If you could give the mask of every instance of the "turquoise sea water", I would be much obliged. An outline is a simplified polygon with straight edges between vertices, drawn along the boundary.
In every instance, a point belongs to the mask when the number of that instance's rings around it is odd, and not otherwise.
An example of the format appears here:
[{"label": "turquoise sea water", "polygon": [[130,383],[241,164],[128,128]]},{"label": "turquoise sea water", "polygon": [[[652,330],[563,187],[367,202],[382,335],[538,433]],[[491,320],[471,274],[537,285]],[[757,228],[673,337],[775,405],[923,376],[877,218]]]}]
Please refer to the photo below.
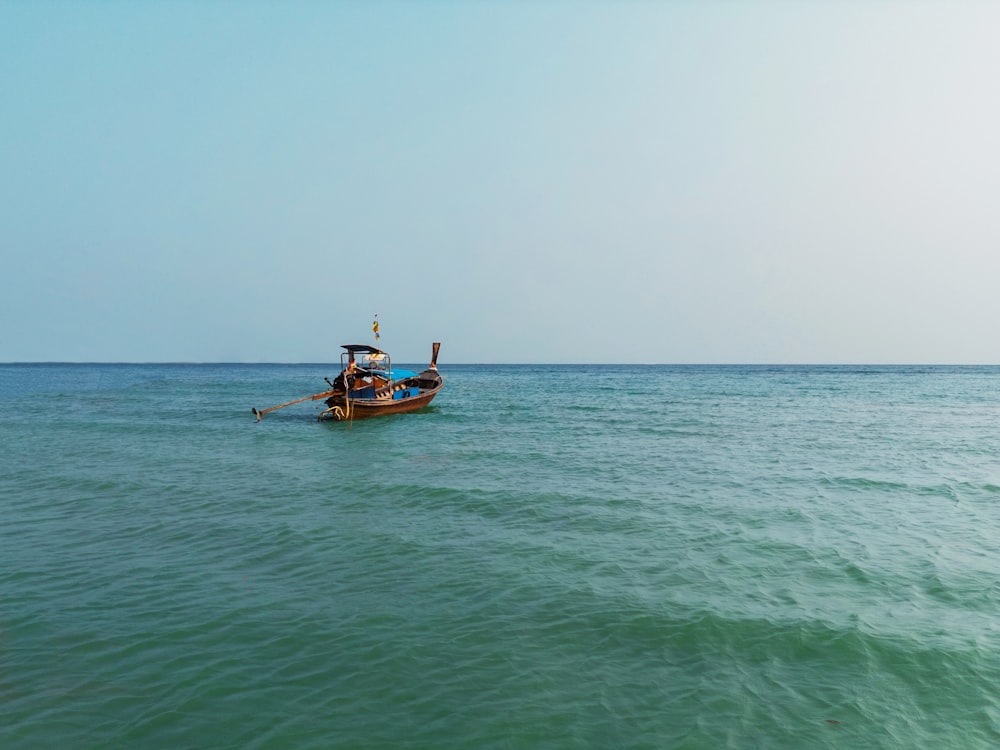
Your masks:
[{"label": "turquoise sea water", "polygon": [[0,748],[33,748],[994,748],[1000,745],[1000,369],[883,367],[619,367],[442,366],[446,389],[425,412],[346,424],[317,423],[317,403],[290,407],[255,423],[250,410],[322,390],[331,365],[0,365]]}]

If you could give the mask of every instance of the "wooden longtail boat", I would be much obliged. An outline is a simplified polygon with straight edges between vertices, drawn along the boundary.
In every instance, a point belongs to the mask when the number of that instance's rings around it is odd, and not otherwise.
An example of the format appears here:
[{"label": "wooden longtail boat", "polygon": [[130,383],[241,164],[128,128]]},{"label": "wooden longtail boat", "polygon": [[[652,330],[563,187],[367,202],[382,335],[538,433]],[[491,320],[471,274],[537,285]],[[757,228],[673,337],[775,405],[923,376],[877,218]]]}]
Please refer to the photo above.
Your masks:
[{"label": "wooden longtail boat", "polygon": [[326,379],[331,388],[326,391],[260,410],[252,409],[259,422],[266,413],[302,402],[325,399],[326,409],[319,414],[319,420],[343,421],[416,411],[428,405],[443,387],[443,380],[437,370],[436,361],[441,343],[435,342],[432,349],[432,358],[428,368],[419,373],[392,367],[389,354],[371,345],[351,344],[341,346],[345,350],[341,355],[341,371],[333,381]]}]

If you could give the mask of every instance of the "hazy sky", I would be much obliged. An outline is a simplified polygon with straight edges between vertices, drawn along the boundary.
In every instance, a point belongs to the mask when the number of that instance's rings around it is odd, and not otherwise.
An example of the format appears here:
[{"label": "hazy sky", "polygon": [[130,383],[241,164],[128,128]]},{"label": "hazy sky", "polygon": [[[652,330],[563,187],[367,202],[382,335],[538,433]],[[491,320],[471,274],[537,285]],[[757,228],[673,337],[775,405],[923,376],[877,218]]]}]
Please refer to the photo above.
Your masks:
[{"label": "hazy sky", "polygon": [[371,316],[378,311],[385,346],[398,361],[424,361],[434,340],[443,341],[441,362],[488,362],[843,363],[1000,363],[1000,2],[723,2],[556,2],[444,0],[437,2],[60,2],[0,0],[0,361],[332,361],[341,343],[371,340]]}]

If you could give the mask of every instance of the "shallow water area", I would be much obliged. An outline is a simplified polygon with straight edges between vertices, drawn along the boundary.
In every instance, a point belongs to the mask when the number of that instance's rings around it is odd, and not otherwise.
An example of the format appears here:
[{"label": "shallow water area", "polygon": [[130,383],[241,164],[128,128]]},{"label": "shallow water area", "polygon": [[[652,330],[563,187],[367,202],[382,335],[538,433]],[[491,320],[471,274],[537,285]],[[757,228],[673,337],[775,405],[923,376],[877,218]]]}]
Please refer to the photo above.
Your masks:
[{"label": "shallow water area", "polygon": [[315,421],[321,405],[307,403],[269,414],[257,425],[250,410],[323,390],[333,365],[0,365],[0,747],[423,748],[831,748],[996,747],[1000,731],[1000,367],[751,367],[451,366],[440,364],[446,386],[428,410],[340,425]]}]

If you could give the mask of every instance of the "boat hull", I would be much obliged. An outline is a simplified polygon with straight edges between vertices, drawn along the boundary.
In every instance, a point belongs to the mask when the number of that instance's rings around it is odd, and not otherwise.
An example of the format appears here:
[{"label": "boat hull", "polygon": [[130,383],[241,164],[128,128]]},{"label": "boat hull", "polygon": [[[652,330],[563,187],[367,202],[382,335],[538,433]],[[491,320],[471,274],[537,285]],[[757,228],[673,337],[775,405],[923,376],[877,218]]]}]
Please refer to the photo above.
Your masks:
[{"label": "boat hull", "polygon": [[344,421],[411,412],[421,409],[429,405],[440,389],[424,393],[403,400],[351,399],[349,412],[341,405],[337,405],[326,410],[319,415],[320,421]]},{"label": "boat hull", "polygon": [[370,398],[352,397],[348,405],[342,392],[325,401],[328,407],[319,416],[320,421],[345,421],[412,412],[428,406],[444,385],[436,371],[426,371],[416,378],[398,385],[401,390],[410,387],[418,391],[415,395],[402,398],[394,398],[390,389],[382,397]]}]

